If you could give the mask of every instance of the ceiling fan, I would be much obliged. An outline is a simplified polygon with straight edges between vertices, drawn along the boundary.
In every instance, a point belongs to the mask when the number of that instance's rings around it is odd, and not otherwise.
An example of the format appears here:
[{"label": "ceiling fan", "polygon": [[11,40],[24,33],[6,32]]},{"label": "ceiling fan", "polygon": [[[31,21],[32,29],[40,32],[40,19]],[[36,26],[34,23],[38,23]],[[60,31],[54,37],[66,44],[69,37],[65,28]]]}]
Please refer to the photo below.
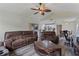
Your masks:
[{"label": "ceiling fan", "polygon": [[45,12],[51,12],[51,10],[46,7],[45,4],[41,3],[39,3],[39,7],[37,8],[31,8],[31,9],[36,11],[34,14],[40,13],[41,15],[45,15]]}]

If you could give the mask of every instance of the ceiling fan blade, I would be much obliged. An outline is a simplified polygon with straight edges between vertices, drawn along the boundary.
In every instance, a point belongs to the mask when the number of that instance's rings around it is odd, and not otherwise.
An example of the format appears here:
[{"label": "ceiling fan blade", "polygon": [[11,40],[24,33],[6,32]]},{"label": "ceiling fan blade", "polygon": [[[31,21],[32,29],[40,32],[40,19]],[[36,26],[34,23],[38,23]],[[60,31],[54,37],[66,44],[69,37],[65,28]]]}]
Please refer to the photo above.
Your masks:
[{"label": "ceiling fan blade", "polygon": [[51,10],[47,9],[46,8],[45,12],[51,12]]},{"label": "ceiling fan blade", "polygon": [[38,13],[40,12],[35,12],[34,15]]},{"label": "ceiling fan blade", "polygon": [[39,9],[31,8],[33,10],[37,10]]}]

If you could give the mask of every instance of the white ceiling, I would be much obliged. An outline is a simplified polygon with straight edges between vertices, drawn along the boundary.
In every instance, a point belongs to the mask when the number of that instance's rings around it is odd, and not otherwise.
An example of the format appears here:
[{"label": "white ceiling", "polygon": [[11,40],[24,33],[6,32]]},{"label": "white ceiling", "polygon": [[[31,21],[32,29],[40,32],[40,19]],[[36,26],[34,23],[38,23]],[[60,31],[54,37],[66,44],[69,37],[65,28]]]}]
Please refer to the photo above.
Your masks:
[{"label": "white ceiling", "polygon": [[[32,7],[34,8],[39,5],[36,3],[0,3],[0,13],[8,13],[6,14],[11,13],[16,14],[21,16],[26,17],[29,19],[42,19],[55,18],[53,19],[59,18],[63,18],[74,17],[78,17],[79,13],[79,4],[77,3],[46,3],[46,6],[53,11],[49,13],[45,13],[47,14],[44,16],[39,15],[41,14],[33,15],[34,12],[29,8],[33,8]],[[54,10],[54,14],[53,12]]]}]

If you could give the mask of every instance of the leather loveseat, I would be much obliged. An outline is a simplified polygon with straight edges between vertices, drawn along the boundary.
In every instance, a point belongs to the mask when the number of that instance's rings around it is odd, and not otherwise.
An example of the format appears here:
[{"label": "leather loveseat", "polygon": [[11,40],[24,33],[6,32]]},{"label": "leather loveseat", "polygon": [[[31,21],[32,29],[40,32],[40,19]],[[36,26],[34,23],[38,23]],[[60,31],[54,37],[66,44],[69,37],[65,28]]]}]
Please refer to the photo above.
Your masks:
[{"label": "leather loveseat", "polygon": [[58,44],[59,42],[59,37],[55,35],[57,34],[53,31],[45,31],[47,32],[42,32],[42,40],[46,40],[46,39],[53,42],[53,43]]},{"label": "leather loveseat", "polygon": [[21,47],[28,45],[32,43],[34,43],[34,41],[37,41],[37,33],[32,31],[14,31],[12,32],[6,32],[5,35],[4,39],[5,41],[4,40],[5,46],[5,47],[9,49],[10,50],[14,50]]}]

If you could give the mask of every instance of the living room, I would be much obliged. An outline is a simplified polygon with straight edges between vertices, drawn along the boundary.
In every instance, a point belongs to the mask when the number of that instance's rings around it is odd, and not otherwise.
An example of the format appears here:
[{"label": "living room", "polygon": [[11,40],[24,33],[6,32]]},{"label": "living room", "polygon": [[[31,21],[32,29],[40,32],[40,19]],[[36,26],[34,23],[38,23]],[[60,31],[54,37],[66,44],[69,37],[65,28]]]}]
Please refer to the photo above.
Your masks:
[{"label": "living room", "polygon": [[[78,17],[79,13],[79,4],[77,3],[72,3],[74,4],[68,3],[3,3],[1,4],[0,2],[0,56],[78,56],[79,54],[79,48],[78,50],[79,44],[78,46],[79,40],[79,15]],[[44,10],[50,10],[48,11],[50,12],[45,11]],[[45,9],[43,10],[42,9],[42,8]]]}]

